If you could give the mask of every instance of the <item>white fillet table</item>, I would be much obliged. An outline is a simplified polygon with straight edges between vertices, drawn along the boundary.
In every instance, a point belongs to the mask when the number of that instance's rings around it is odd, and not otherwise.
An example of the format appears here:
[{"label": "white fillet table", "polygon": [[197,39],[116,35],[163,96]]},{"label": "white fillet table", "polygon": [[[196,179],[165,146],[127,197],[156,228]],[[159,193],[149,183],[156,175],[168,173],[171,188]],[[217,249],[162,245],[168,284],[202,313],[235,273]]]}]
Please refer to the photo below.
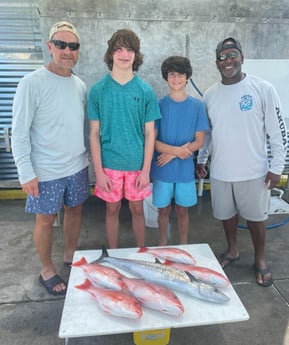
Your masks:
[{"label": "white fillet table", "polygon": [[[222,290],[230,299],[229,302],[221,304],[209,302],[197,299],[178,292],[176,293],[183,304],[185,309],[184,314],[180,317],[170,316],[150,309],[144,308],[142,317],[138,320],[132,320],[110,316],[106,314],[98,307],[97,303],[90,294],[82,290],[75,288],[75,286],[83,283],[86,277],[81,268],[72,267],[69,279],[67,293],[65,299],[59,332],[59,337],[64,338],[67,345],[69,338],[105,335],[164,329],[216,324],[245,321],[250,318],[246,310],[231,284]],[[190,253],[196,260],[196,265],[201,266],[208,267],[225,275],[209,245],[205,244],[196,244],[171,246],[183,249]],[[138,248],[123,248],[119,249],[108,249],[109,255],[115,257],[150,261],[155,262],[154,257],[146,253],[137,253]],[[84,250],[75,252],[73,262],[80,260],[84,256],[88,262],[91,262],[100,257],[102,251],[100,250]],[[127,276],[131,276],[130,274],[115,267],[119,271]]]}]

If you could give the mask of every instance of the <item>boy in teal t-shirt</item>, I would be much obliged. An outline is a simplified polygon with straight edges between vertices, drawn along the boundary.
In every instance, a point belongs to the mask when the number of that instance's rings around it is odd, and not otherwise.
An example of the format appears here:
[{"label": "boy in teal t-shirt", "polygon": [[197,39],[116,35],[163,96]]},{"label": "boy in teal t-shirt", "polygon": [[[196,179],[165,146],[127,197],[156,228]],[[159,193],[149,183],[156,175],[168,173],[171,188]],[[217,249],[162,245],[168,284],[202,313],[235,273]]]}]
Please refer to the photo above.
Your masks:
[{"label": "boy in teal t-shirt", "polygon": [[106,229],[109,247],[118,248],[119,218],[122,197],[125,197],[129,202],[129,207],[132,214],[132,224],[137,246],[145,246],[145,224],[143,208],[143,200],[151,194],[149,175],[155,140],[154,120],[161,118],[157,99],[152,88],[134,73],[143,62],[143,56],[140,51],[140,40],[132,30],[122,29],[115,32],[108,42],[108,47],[104,59],[111,73],[106,75],[91,88],[88,101],[88,117],[90,121],[90,147],[96,175],[95,195],[106,201]]}]

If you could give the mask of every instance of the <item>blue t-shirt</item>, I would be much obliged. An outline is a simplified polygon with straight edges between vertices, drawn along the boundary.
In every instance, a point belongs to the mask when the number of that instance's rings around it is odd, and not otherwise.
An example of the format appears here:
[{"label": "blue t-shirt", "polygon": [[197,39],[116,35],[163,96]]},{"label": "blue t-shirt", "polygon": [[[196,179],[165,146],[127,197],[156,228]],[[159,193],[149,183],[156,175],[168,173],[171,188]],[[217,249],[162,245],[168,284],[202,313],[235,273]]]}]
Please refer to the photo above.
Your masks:
[{"label": "blue t-shirt", "polygon": [[[168,96],[164,96],[159,102],[162,118],[156,121],[155,126],[158,132],[157,139],[162,142],[174,146],[180,146],[195,140],[195,133],[199,131],[205,131],[209,129],[209,124],[204,103],[199,100],[189,96],[182,102],[175,101]],[[156,158],[160,153],[155,152],[151,170],[151,178],[166,182],[188,182],[194,180],[194,165],[193,154],[190,158],[183,160],[177,157],[162,167],[156,166]]]},{"label": "blue t-shirt", "polygon": [[103,167],[116,170],[131,171],[139,170],[143,167],[144,154],[145,134],[144,129],[145,123],[153,121],[161,117],[157,99],[152,88],[140,78],[135,75],[133,79],[124,85],[120,84],[113,79],[110,74],[107,74],[91,88],[88,100],[88,116],[89,120],[93,120],[100,121],[100,132],[102,163]]}]

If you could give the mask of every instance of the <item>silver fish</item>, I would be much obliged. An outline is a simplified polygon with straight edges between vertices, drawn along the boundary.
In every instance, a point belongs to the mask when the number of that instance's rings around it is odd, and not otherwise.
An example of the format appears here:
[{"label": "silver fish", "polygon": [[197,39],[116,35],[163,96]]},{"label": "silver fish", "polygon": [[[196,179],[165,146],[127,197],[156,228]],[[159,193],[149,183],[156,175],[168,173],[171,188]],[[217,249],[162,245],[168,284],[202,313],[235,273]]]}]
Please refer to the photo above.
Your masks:
[{"label": "silver fish", "polygon": [[175,268],[166,266],[159,263],[137,260],[117,258],[109,256],[107,250],[103,247],[101,256],[92,263],[107,262],[133,274],[141,278],[161,285],[173,290],[182,292],[196,298],[212,302],[221,303],[228,302],[230,298],[216,288],[208,284],[196,280],[193,276],[188,273]]}]

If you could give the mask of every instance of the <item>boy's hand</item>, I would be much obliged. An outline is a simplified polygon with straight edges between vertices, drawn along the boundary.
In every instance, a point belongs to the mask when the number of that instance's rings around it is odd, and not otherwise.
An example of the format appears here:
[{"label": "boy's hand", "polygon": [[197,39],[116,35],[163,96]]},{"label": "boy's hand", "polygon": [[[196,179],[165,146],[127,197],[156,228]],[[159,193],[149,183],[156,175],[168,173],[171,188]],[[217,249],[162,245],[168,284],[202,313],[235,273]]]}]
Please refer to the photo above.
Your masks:
[{"label": "boy's hand", "polygon": [[178,147],[176,152],[176,156],[181,159],[187,159],[192,156],[192,152],[189,148],[190,143],[189,142],[183,145]]},{"label": "boy's hand", "polygon": [[157,165],[161,167],[165,165],[169,162],[175,158],[177,158],[174,155],[162,153],[163,154],[160,154],[157,158]]},{"label": "boy's hand", "polygon": [[110,192],[112,187],[112,184],[110,178],[103,172],[102,174],[98,174],[96,179],[96,183],[99,188],[105,192]]},{"label": "boy's hand", "polygon": [[135,182],[136,184],[136,189],[143,189],[147,187],[150,183],[150,181],[149,174],[144,172],[145,171],[141,171],[139,175],[137,177]]}]

